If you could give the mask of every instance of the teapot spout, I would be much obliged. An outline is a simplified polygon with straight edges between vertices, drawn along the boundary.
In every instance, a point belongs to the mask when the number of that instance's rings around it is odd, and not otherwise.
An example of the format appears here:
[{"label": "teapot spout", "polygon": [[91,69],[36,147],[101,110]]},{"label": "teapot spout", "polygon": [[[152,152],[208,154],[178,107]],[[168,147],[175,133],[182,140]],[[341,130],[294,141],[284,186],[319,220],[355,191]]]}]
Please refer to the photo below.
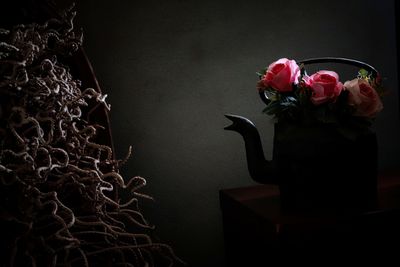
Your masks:
[{"label": "teapot spout", "polygon": [[226,114],[225,117],[232,121],[232,124],[223,129],[237,132],[242,135],[245,143],[245,147],[247,160],[248,169],[251,177],[257,182],[264,184],[278,184],[278,174],[276,165],[274,161],[267,161],[265,158],[260,137],[259,133],[254,123],[246,118],[239,116],[230,114]]}]

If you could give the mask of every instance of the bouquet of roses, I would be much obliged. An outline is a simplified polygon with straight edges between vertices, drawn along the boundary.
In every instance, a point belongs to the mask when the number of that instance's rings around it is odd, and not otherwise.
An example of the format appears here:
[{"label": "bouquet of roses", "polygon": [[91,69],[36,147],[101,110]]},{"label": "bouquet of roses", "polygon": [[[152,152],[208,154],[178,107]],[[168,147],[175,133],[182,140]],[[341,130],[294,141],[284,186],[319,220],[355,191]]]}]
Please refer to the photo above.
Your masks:
[{"label": "bouquet of roses", "polygon": [[383,91],[380,75],[375,71],[360,69],[356,78],[349,81],[341,82],[337,73],[330,70],[321,70],[313,74],[308,75],[305,70],[304,64],[297,64],[295,60],[290,60],[286,58],[281,58],[271,64],[265,69],[258,74],[260,79],[257,84],[257,88],[267,104],[267,106],[263,111],[269,115],[274,115],[279,122],[286,122],[307,124],[308,123],[330,123],[343,128],[362,129],[368,128],[375,117],[382,110],[383,106],[381,99]]}]

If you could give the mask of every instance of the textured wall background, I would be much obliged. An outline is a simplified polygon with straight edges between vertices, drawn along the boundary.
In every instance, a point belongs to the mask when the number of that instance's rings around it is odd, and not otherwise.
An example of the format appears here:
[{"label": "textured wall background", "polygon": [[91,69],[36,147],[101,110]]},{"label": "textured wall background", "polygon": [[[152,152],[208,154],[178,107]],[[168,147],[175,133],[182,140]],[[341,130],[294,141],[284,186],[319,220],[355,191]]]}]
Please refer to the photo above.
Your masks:
[{"label": "textured wall background", "polygon": [[[257,71],[280,57],[299,59],[322,56],[335,56],[355,58],[369,63],[377,68],[387,79],[385,85],[391,91],[384,101],[385,109],[375,123],[379,141],[380,170],[391,169],[399,166],[400,137],[394,11],[394,0],[318,1],[203,1],[181,0],[111,1],[87,0],[77,4],[78,25],[84,28],[85,40],[84,44],[104,92],[109,94],[109,101],[112,105],[112,126],[117,153],[122,158],[130,144],[134,147],[134,156],[124,169],[125,176],[140,175],[148,179],[146,191],[155,197],[156,203],[146,203],[144,213],[157,227],[159,236],[174,247],[177,253],[193,266],[223,266],[223,243],[222,226],[217,190],[253,184],[248,174],[242,141],[239,135],[222,130],[229,123],[222,114],[231,113],[243,115],[256,122],[263,137],[265,153],[269,157],[272,151],[272,125],[269,118],[261,113],[264,106],[256,93]],[[340,74],[354,76],[357,70],[338,68]]]}]

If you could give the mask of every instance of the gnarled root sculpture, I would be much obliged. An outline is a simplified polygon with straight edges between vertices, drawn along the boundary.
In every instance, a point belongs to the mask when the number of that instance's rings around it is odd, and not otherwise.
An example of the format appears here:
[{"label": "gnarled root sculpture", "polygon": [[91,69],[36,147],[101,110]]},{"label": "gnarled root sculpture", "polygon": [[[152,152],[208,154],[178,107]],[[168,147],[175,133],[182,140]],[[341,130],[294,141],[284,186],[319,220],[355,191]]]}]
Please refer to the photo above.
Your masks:
[{"label": "gnarled root sculpture", "polygon": [[[1,266],[170,266],[180,262],[168,245],[152,241],[151,234],[154,227],[147,222],[139,209],[138,199],[150,197],[138,192],[147,183],[143,177],[133,177],[126,182],[119,173],[119,167],[130,156],[131,149],[125,160],[114,160],[110,146],[95,142],[96,133],[105,126],[90,123],[83,115],[98,104],[109,110],[110,106],[105,101],[106,96],[91,88],[81,89],[80,81],[73,78],[68,67],[59,61],[75,52],[81,46],[82,36],[73,32],[74,11],[68,10],[62,19],[53,19],[44,24],[19,25],[10,30],[0,29],[0,219]],[[116,187],[128,192],[130,197],[124,201],[111,196]]]}]

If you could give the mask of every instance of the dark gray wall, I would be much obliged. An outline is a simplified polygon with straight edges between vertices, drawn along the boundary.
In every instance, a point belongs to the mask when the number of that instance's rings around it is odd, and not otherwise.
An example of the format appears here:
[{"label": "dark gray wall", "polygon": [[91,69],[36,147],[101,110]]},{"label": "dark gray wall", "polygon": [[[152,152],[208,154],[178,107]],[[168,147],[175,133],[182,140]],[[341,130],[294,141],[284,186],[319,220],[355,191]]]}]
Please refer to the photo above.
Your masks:
[{"label": "dark gray wall", "polygon": [[280,57],[299,59],[322,56],[336,56],[353,58],[368,62],[380,70],[386,79],[386,87],[391,91],[384,100],[385,108],[375,123],[379,141],[379,161],[381,170],[399,167],[400,127],[398,103],[394,9],[394,0],[320,1],[200,1],[182,0],[100,1],[90,0],[78,4],[78,24],[84,28],[86,49],[104,92],[109,94],[108,100],[112,105],[112,126],[117,154],[122,158],[129,145],[133,145],[134,155],[123,171],[125,176],[140,175],[148,179],[147,192],[155,197],[155,203],[146,203],[144,212],[157,227],[159,236],[174,247],[178,255],[194,266],[221,266],[223,262],[223,242],[221,218],[217,190],[254,184],[247,173],[243,145],[240,136],[222,129],[228,122],[222,114],[233,113],[248,117],[258,125],[262,135],[266,156],[271,156],[272,125],[268,116],[261,114],[263,106],[256,93],[257,71]]}]

